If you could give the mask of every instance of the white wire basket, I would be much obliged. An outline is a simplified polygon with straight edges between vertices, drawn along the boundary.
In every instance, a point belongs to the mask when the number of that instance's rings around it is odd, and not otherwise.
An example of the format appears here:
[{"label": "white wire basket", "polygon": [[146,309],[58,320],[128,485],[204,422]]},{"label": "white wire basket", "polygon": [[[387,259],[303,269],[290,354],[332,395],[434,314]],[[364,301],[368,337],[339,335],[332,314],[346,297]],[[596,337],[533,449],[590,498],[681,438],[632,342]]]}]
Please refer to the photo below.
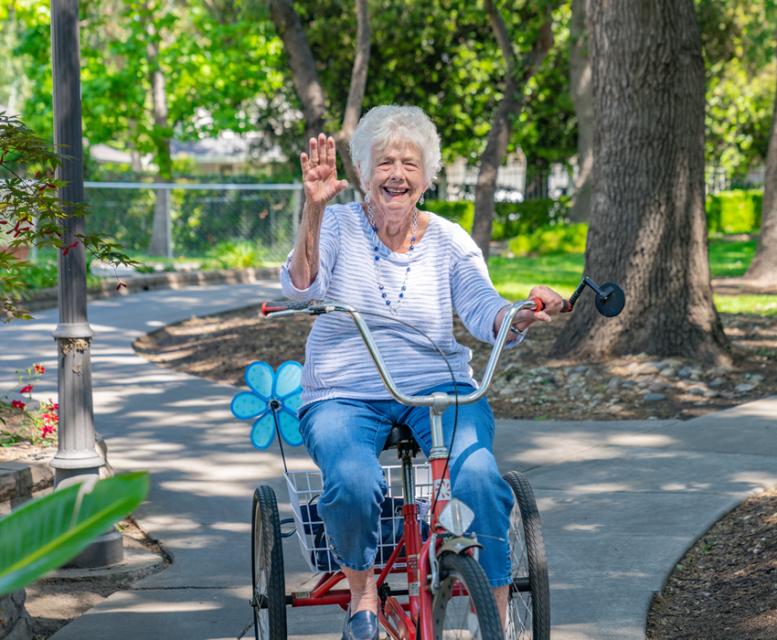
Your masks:
[{"label": "white wire basket", "polygon": [[[330,550],[329,540],[323,523],[318,514],[317,505],[319,497],[323,491],[323,483],[320,471],[289,471],[285,473],[294,519],[296,536],[309,569],[313,572],[332,572],[338,570],[339,566]],[[377,568],[384,567],[403,531],[402,504],[402,469],[400,465],[387,465],[382,467],[388,490],[382,506],[379,541],[375,563]],[[413,465],[415,497],[420,519],[426,523],[422,527],[422,535],[428,530],[429,508],[432,490],[432,475],[430,464]],[[404,566],[400,560],[396,566]]]}]

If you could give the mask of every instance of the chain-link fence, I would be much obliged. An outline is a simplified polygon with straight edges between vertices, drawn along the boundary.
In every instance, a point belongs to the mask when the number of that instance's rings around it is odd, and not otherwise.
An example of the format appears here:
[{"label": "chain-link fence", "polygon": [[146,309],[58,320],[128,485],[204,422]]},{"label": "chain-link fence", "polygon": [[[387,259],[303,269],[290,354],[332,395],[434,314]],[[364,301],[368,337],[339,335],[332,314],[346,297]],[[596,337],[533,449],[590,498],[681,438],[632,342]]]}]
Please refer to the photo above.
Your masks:
[{"label": "chain-link fence", "polygon": [[[116,182],[85,182],[85,195],[88,206],[86,230],[114,240],[130,253],[171,258],[218,258],[230,253],[242,253],[247,261],[257,263],[283,260],[293,244],[296,234],[301,204],[302,188],[300,184],[261,184],[227,183],[212,184]],[[353,191],[347,190],[337,199],[345,201],[353,198]]]}]

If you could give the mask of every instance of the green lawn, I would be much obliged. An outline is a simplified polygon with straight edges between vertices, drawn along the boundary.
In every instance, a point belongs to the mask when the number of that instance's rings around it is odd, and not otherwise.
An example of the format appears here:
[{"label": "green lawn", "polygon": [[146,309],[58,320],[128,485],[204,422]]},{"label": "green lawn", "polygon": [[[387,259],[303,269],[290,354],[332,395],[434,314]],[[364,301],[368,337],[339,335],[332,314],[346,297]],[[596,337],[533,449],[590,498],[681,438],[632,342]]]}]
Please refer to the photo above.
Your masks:
[{"label": "green lawn", "polygon": [[[565,254],[552,256],[507,258],[496,256],[489,259],[489,268],[494,285],[504,297],[515,300],[526,298],[532,286],[542,284],[552,287],[567,296],[571,294],[583,275],[584,259],[583,254]],[[710,239],[709,250],[712,277],[734,277],[744,275],[755,251],[755,241],[729,241],[725,239]],[[777,295],[715,295],[715,302],[719,311],[726,313],[745,313],[770,316],[777,315]]]},{"label": "green lawn", "polygon": [[755,252],[755,240],[743,241],[728,241],[724,239],[709,239],[709,254],[713,277],[739,277],[744,275],[750,263]]}]

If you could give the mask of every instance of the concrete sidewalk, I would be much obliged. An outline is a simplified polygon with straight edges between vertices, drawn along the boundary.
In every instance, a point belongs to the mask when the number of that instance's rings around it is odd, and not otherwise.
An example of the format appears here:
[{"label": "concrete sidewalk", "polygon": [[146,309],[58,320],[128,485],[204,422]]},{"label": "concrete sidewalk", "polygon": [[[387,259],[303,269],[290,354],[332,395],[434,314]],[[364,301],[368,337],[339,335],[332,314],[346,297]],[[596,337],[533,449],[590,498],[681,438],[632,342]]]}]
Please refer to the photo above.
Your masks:
[{"label": "concrete sidewalk", "polygon": [[[254,487],[265,482],[276,488],[283,517],[289,510],[279,450],[255,451],[248,440],[249,424],[232,420],[227,407],[236,389],[156,367],[135,355],[130,345],[136,336],[171,322],[279,296],[277,287],[269,284],[220,286],[174,291],[158,291],[91,303],[89,314],[96,335],[93,346],[96,427],[108,442],[111,464],[118,470],[148,469],[152,474],[152,493],[137,514],[140,524],[175,556],[172,567],[113,595],[53,636],[56,640],[225,639],[252,637],[250,599],[250,504]],[[690,421],[576,422],[499,421],[495,448],[503,471],[515,468],[526,471],[538,497],[551,573],[553,640],[642,639],[649,601],[684,550],[719,517],[749,493],[777,482],[777,397]],[[35,321],[0,326],[0,367],[4,380],[12,378],[13,370],[41,362],[54,371],[56,352],[51,334],[57,321],[55,311],[39,313]],[[343,613],[328,608],[288,610],[291,638],[339,638]],[[309,578],[294,538],[284,542],[288,591]],[[293,469],[314,468],[299,448],[289,455]],[[41,399],[56,391],[55,375],[47,374],[38,389]]]}]

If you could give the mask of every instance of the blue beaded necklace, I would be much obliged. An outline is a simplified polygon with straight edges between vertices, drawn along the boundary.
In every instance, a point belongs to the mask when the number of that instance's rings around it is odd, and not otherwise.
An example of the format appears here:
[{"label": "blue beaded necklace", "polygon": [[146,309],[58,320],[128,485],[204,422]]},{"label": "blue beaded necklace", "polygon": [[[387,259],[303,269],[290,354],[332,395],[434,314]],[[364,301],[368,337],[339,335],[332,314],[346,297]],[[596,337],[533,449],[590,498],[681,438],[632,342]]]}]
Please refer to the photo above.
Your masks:
[{"label": "blue beaded necklace", "polygon": [[[381,258],[379,254],[379,242],[377,225],[375,221],[373,205],[368,203],[366,209],[366,214],[372,231],[373,263],[375,271],[378,290],[388,310],[394,313],[398,313],[400,307],[406,296],[408,279],[411,268],[409,263],[405,270],[404,277],[396,300],[392,303],[385,286],[382,281]],[[418,209],[414,207],[411,222],[411,233],[410,244],[408,250],[410,257],[414,253],[417,229]]]}]

